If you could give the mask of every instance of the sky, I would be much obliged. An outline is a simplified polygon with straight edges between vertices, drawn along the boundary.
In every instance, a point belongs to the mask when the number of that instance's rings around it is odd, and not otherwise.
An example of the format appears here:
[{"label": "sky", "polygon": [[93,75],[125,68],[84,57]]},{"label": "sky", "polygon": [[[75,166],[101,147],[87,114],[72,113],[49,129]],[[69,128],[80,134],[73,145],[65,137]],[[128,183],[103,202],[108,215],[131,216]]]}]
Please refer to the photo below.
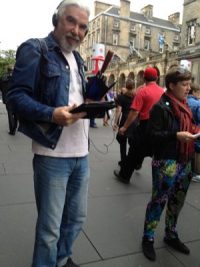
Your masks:
[{"label": "sky", "polygon": [[[53,28],[51,19],[54,12],[59,3],[59,0],[36,0],[32,1],[26,0],[13,0],[9,1],[3,0],[1,2],[0,29],[0,50],[7,50],[12,49],[16,50],[19,45],[24,41],[30,38],[41,38],[46,36]],[[140,12],[141,8],[149,4],[153,5],[153,15],[160,18],[165,19],[170,15],[176,12],[180,12],[182,17],[183,5],[184,0],[170,0],[166,1],[162,0],[131,0],[131,11]],[[91,9],[91,14],[90,19],[93,15],[94,5],[94,0],[83,0]],[[99,1],[116,5],[116,6],[120,6],[120,0],[99,0]]]}]

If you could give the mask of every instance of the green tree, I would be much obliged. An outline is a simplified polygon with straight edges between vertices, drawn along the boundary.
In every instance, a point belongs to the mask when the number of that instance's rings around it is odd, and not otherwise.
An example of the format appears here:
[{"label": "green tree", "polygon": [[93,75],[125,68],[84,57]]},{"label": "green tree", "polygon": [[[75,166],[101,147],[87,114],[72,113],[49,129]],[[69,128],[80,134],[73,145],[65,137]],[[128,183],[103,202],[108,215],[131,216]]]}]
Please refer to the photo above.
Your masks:
[{"label": "green tree", "polygon": [[16,51],[14,50],[1,50],[0,53],[0,79],[6,72],[7,74],[7,71],[9,67],[13,67],[15,63],[15,59]]}]

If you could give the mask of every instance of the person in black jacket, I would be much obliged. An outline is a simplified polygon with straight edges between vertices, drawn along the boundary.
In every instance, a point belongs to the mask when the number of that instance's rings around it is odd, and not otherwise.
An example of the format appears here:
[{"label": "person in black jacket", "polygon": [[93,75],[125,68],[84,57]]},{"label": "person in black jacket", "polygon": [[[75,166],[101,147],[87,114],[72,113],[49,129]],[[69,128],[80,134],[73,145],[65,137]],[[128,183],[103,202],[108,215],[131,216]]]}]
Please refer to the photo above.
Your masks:
[{"label": "person in black jacket", "polygon": [[172,67],[165,76],[166,91],[162,96],[159,102],[154,105],[150,114],[148,129],[149,138],[151,138],[153,151],[152,166],[152,172],[153,186],[151,199],[147,206],[144,227],[142,246],[144,255],[150,260],[154,261],[156,257],[155,251],[153,246],[154,242],[154,233],[157,226],[166,203],[167,205],[165,224],[165,233],[164,242],[168,245],[176,250],[185,254],[189,254],[190,252],[187,246],[180,241],[176,227],[178,216],[184,203],[186,195],[191,179],[192,174],[191,169],[191,161],[194,154],[194,142],[195,138],[194,134],[200,131],[200,128],[193,123],[192,113],[186,102],[186,99],[190,89],[191,79],[191,73],[187,70],[177,67]]},{"label": "person in black jacket", "polygon": [[[126,87],[124,89],[124,93],[119,94],[115,99],[116,107],[114,118],[113,129],[115,131],[122,127],[126,120],[129,113],[131,104],[134,97],[136,93],[136,88],[134,91],[134,81],[131,79],[127,79],[126,83]],[[120,146],[120,160],[118,163],[120,166],[125,159],[127,155],[127,150],[128,144],[130,145],[132,138],[134,129],[136,126],[136,122],[134,122],[128,129],[128,131],[123,135],[117,133],[116,138]]]},{"label": "person in black jacket", "polygon": [[3,102],[6,106],[7,114],[8,114],[9,132],[10,135],[15,135],[18,124],[18,121],[16,113],[13,112],[12,105],[8,103],[6,95],[7,95],[10,85],[10,81],[12,74],[12,68],[9,67],[7,73],[4,75],[3,76],[0,81],[0,89],[2,93],[2,100]]}]

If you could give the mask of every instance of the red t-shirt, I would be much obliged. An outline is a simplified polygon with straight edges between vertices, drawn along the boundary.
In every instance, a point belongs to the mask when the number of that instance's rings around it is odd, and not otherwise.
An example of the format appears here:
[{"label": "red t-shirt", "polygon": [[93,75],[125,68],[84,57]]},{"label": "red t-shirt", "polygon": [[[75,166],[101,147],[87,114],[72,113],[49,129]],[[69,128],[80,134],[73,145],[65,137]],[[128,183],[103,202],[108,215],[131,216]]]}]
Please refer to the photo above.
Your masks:
[{"label": "red t-shirt", "polygon": [[164,92],[164,89],[156,84],[155,82],[150,82],[150,83],[138,90],[134,99],[131,105],[131,109],[133,109],[139,112],[139,119],[141,120],[145,120],[149,119],[149,114],[152,107],[160,98]]}]

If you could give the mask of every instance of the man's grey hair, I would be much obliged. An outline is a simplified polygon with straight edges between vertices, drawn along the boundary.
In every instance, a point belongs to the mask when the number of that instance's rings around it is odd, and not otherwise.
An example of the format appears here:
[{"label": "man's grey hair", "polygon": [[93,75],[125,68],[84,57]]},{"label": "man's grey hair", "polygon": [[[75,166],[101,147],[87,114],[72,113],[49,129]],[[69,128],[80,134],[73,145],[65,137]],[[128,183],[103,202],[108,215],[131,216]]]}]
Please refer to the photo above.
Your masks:
[{"label": "man's grey hair", "polygon": [[90,14],[90,10],[89,7],[84,4],[84,0],[65,0],[61,2],[58,6],[55,12],[57,15],[57,17],[61,16],[65,10],[66,6],[73,5],[78,7],[86,11],[88,15],[89,18]]}]

